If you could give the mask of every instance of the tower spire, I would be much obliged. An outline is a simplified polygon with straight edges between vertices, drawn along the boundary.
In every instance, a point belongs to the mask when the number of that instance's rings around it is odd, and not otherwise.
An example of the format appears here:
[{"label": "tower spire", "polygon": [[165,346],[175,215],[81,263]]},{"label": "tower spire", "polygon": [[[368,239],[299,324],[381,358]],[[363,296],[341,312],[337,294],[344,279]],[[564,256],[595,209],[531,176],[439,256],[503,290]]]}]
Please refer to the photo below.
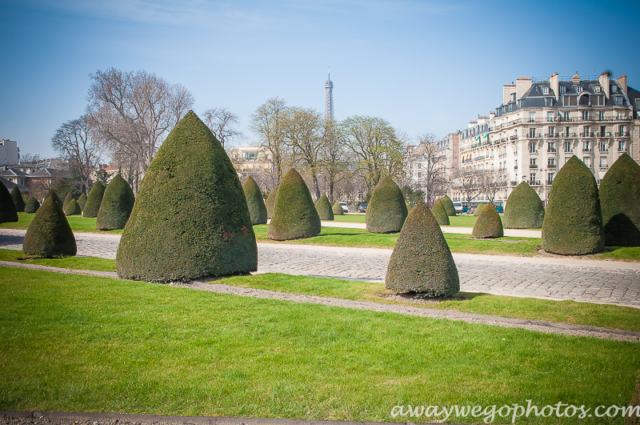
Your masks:
[{"label": "tower spire", "polygon": [[325,120],[334,120],[334,112],[333,97],[332,93],[333,89],[333,84],[330,78],[330,66],[328,69],[328,78],[325,84]]}]

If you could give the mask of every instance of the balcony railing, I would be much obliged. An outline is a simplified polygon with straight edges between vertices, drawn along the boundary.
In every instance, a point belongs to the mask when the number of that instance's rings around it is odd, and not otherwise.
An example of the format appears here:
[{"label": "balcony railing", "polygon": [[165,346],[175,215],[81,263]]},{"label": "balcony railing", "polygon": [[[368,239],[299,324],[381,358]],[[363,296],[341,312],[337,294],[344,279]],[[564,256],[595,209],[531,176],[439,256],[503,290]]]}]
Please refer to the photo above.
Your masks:
[{"label": "balcony railing", "polygon": [[540,180],[530,180],[529,183],[530,186],[540,186],[541,184]]},{"label": "balcony railing", "polygon": [[606,169],[610,168],[609,167],[608,164],[600,164],[600,168],[601,170]]},{"label": "balcony railing", "polygon": [[590,152],[593,151],[589,148],[584,148],[583,147],[582,152]]},{"label": "balcony railing", "polygon": [[557,150],[554,148],[550,148],[546,151],[549,153],[557,153]]},{"label": "balcony railing", "polygon": [[615,135],[615,137],[628,137],[629,135],[629,133],[627,132],[616,132]]},{"label": "balcony railing", "polygon": [[580,134],[580,137],[593,137],[594,135],[594,133],[584,132]]},{"label": "balcony railing", "polygon": [[627,148],[625,145],[624,147],[620,147],[618,148],[618,152],[627,152]]},{"label": "balcony railing", "polygon": [[553,168],[553,169],[557,168],[556,164],[549,164],[548,163],[547,168]]},{"label": "balcony railing", "polygon": [[538,165],[536,164],[531,164],[530,163],[529,168],[538,168]]}]

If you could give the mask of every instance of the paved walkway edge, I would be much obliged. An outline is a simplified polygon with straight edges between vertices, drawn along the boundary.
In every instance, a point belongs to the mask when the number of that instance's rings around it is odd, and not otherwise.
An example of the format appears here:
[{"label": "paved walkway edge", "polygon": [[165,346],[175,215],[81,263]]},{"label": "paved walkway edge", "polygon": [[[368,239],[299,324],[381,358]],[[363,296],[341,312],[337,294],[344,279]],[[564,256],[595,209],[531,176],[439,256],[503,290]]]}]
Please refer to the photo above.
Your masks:
[{"label": "paved walkway edge", "polygon": [[[592,326],[574,325],[562,323],[466,313],[450,310],[442,310],[402,305],[350,300],[273,291],[239,287],[202,281],[194,281],[190,283],[172,283],[170,286],[248,297],[333,306],[353,309],[387,313],[391,313],[435,319],[443,319],[510,328],[517,328],[545,333],[574,336],[582,336],[621,341],[640,342],[640,332],[610,329]],[[116,272],[105,272],[59,268],[39,265],[26,264],[4,261],[0,261],[0,266],[47,271],[60,273],[86,275],[101,277],[118,278]]]},{"label": "paved walkway edge", "polygon": [[[139,424],[190,424],[197,425],[201,424],[220,425],[326,425],[332,424],[347,425],[368,425],[387,424],[391,422],[362,422],[319,420],[285,419],[254,418],[215,417],[199,416],[173,416],[126,414],[92,413],[56,412],[22,411],[0,411],[0,419],[4,421],[9,418],[25,420],[44,419],[55,423],[76,424],[80,423]],[[434,423],[412,423],[414,425],[434,425]],[[408,424],[407,422],[393,422],[397,425]]]}]

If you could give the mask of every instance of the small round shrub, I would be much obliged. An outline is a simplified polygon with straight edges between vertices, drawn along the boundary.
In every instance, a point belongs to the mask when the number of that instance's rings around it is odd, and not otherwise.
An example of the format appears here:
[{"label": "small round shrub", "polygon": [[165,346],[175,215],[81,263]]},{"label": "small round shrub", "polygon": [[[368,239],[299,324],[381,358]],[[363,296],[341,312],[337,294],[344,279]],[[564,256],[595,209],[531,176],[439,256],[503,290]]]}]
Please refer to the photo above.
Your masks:
[{"label": "small round shrub", "polygon": [[[257,269],[257,245],[249,211],[242,186],[231,161],[221,145],[206,125],[190,110],[166,138],[147,170],[141,185],[133,210],[124,230],[117,252],[116,265],[118,274],[121,278],[159,282],[186,281],[209,276],[223,276],[249,273]],[[104,202],[108,202],[107,193]]]},{"label": "small round shrub", "polygon": [[4,184],[0,183],[0,223],[9,222],[18,222],[18,217],[12,197],[10,193]]},{"label": "small round shrub", "polygon": [[442,297],[451,296],[460,291],[460,285],[458,271],[449,248],[438,223],[424,202],[419,201],[409,214],[399,236],[388,266],[385,282],[386,288],[399,293],[419,293],[429,297]]},{"label": "small round shrub", "polygon": [[79,205],[81,209],[82,210],[83,210],[86,204],[87,200],[87,197],[83,192],[77,201]]},{"label": "small round shrub", "polygon": [[344,210],[343,212],[342,205],[338,202],[337,202],[333,205],[332,209],[334,216],[337,215],[344,215]]},{"label": "small round shrub", "polygon": [[110,182],[105,190],[101,205],[97,215],[96,226],[97,230],[108,230],[123,229],[129,218],[135,201],[134,195],[128,183],[118,173]]},{"label": "small round shrub", "polygon": [[81,214],[81,210],[80,206],[77,201],[78,200],[72,199],[67,206],[64,212],[66,216],[77,215]]},{"label": "small round shrub", "polygon": [[330,220],[330,221],[334,220],[334,216],[332,208],[327,196],[324,193],[318,200],[315,205],[315,207],[321,220]]},{"label": "small round shrub", "polygon": [[23,243],[23,252],[25,255],[49,258],[60,256],[74,256],[77,252],[76,242],[73,233],[63,212],[53,196],[48,196],[35,214],[27,230]]},{"label": "small round shrub", "polygon": [[25,204],[22,193],[21,192],[17,186],[14,186],[14,187],[11,192],[11,196],[15,206],[16,212],[24,212],[25,210]]},{"label": "small round shrub", "polygon": [[504,233],[502,223],[500,217],[492,203],[486,203],[484,206],[474,225],[472,233],[475,238],[494,238],[503,237]]},{"label": "small round shrub", "polygon": [[66,195],[63,202],[63,208],[62,206],[63,211],[67,209],[66,208],[73,199],[75,199],[71,190]]},{"label": "small round shrub", "polygon": [[89,193],[86,204],[83,208],[83,216],[93,218],[97,217],[102,201],[105,189],[104,185],[100,182],[96,182]]},{"label": "small round shrub", "polygon": [[449,195],[445,195],[442,199],[443,206],[448,216],[456,216],[456,213],[455,208],[452,201],[448,196]]},{"label": "small round shrub", "polygon": [[26,213],[35,213],[40,208],[40,204],[36,198],[32,197],[30,197],[26,205],[25,210]]},{"label": "small round shrub", "polygon": [[259,187],[253,178],[249,176],[243,185],[243,189],[250,215],[252,224],[255,225],[267,223],[267,210]]},{"label": "small round shrub", "polygon": [[312,237],[318,235],[321,230],[321,225],[320,218],[316,210],[307,186],[303,179],[295,169],[291,169],[281,181],[279,186],[272,218],[268,230],[268,238],[274,240],[288,240]]},{"label": "small round shrub", "polygon": [[474,216],[479,217],[485,205],[484,203],[480,203],[480,205],[479,203],[474,211]]},{"label": "small round shrub", "polygon": [[273,216],[273,212],[275,205],[276,197],[278,189],[277,185],[269,194],[266,201],[267,215],[268,219],[271,219]]},{"label": "small round shrub", "polygon": [[560,170],[555,178],[549,195],[548,204],[542,228],[542,249],[551,253],[565,255],[582,255],[600,252],[604,249],[604,233],[598,188],[593,173],[574,155]]},{"label": "small round shrub", "polygon": [[523,181],[515,188],[509,196],[506,204],[504,216],[504,227],[512,229],[536,229],[541,228],[544,220],[545,212],[543,205],[538,195],[534,189],[530,187],[528,183]]},{"label": "small round shrub", "polygon": [[448,216],[444,208],[442,200],[438,199],[434,204],[432,208],[431,212],[437,221],[439,225],[449,225],[450,221]]},{"label": "small round shrub", "polygon": [[398,186],[389,176],[385,176],[380,181],[375,188],[372,195],[366,211],[366,228],[369,233],[394,233],[400,231],[408,214],[403,194]]},{"label": "small round shrub", "polygon": [[602,180],[599,188],[605,236],[605,244],[609,246],[640,246],[640,166],[626,153],[619,157],[606,174]]}]

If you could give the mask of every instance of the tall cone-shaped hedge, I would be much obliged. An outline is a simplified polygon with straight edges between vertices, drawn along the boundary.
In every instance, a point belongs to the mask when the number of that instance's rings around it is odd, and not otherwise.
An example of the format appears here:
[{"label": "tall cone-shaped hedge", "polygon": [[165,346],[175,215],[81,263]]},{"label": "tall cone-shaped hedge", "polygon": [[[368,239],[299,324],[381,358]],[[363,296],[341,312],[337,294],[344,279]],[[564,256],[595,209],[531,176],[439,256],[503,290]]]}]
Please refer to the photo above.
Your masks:
[{"label": "tall cone-shaped hedge", "polygon": [[321,230],[320,218],[317,212],[306,184],[300,175],[295,169],[291,169],[281,181],[279,186],[272,218],[268,230],[268,238],[274,240],[290,240],[317,236]]},{"label": "tall cone-shaped hedge", "polygon": [[168,136],[150,165],[142,182],[133,210],[124,230],[117,254],[116,265],[119,276],[130,279],[165,282],[172,281],[185,281],[207,276],[221,276],[248,273],[257,269],[257,246],[249,212],[241,183],[229,158],[220,144],[204,123],[190,110]]},{"label": "tall cone-shaped hedge", "polygon": [[542,249],[548,252],[563,255],[583,255],[602,251],[604,247],[604,233],[598,188],[593,173],[574,155],[559,171],[553,182],[549,197],[548,204],[542,228]]},{"label": "tall cone-shaped hedge", "polygon": [[315,205],[315,207],[321,220],[334,220],[334,216],[332,208],[327,196],[324,193],[318,200]]},{"label": "tall cone-shaped hedge", "polygon": [[625,153],[617,159],[601,181],[599,192],[600,196],[605,237],[605,244],[609,246],[640,246],[640,166],[630,156]]},{"label": "tall cone-shaped hedge", "polygon": [[377,185],[374,190],[367,208],[365,220],[367,232],[374,233],[392,233],[400,231],[408,214],[403,194],[397,185],[389,176],[385,176]]},{"label": "tall cone-shaped hedge", "polygon": [[444,208],[442,200],[438,199],[434,204],[431,211],[432,214],[437,221],[439,225],[449,225],[450,221],[448,216]]},{"label": "tall cone-shaped hedge", "polygon": [[66,216],[77,215],[81,214],[81,210],[80,206],[77,201],[78,200],[72,199],[66,207],[64,212]]},{"label": "tall cone-shaped hedge", "polygon": [[0,223],[9,222],[18,222],[18,217],[12,197],[8,190],[4,184],[0,183]]},{"label": "tall cone-shaped hedge", "polygon": [[267,209],[264,202],[261,191],[259,187],[253,178],[249,176],[242,187],[243,189],[250,215],[252,224],[254,225],[267,223]]},{"label": "tall cone-shaped hedge", "polygon": [[343,212],[342,205],[338,202],[337,202],[333,205],[332,209],[334,216],[337,215],[344,215],[344,210]]},{"label": "tall cone-shaped hedge", "polygon": [[414,292],[423,294],[430,297],[441,297],[455,295],[460,289],[458,271],[449,248],[442,233],[438,223],[424,202],[419,201],[409,214],[403,226],[389,262],[385,281],[387,289],[400,293]]},{"label": "tall cone-shaped hedge", "polygon": [[105,190],[101,205],[97,215],[96,226],[97,230],[108,230],[123,229],[129,218],[134,204],[135,198],[132,190],[127,182],[118,173],[110,182]]},{"label": "tall cone-shaped hedge", "polygon": [[40,204],[36,198],[32,197],[30,197],[27,202],[25,209],[26,214],[27,213],[35,213],[40,208]]},{"label": "tall cone-shaped hedge", "polygon": [[44,200],[45,201],[50,198],[52,198],[54,202],[58,205],[58,206],[62,211],[62,208],[63,204],[61,200],[58,196],[56,192],[52,189],[50,189],[47,193]]},{"label": "tall cone-shaped hedge", "polygon": [[49,258],[60,256],[74,256],[77,252],[76,242],[72,231],[62,210],[56,201],[57,195],[47,197],[42,205],[35,214],[27,230],[23,244],[23,252],[25,255]]},{"label": "tall cone-shaped hedge", "polygon": [[63,212],[72,200],[75,199],[71,191],[69,191],[65,197],[63,203],[63,208],[62,206]]},{"label": "tall cone-shaped hedge", "polygon": [[523,181],[515,188],[509,196],[506,204],[504,216],[504,227],[515,229],[536,229],[541,228],[544,220],[545,212],[543,205],[538,195],[534,189],[530,187],[528,183]]},{"label": "tall cone-shaped hedge", "polygon": [[77,201],[79,206],[83,210],[86,204],[87,200],[87,196],[83,193],[79,198]]},{"label": "tall cone-shaped hedge", "polygon": [[449,195],[445,195],[442,199],[443,206],[448,216],[456,216],[456,213],[455,208],[452,201],[448,196]]},{"label": "tall cone-shaped hedge", "polygon": [[89,196],[87,197],[87,201],[83,209],[83,216],[96,218],[101,205],[105,189],[104,185],[100,182],[96,182],[89,193]]},{"label": "tall cone-shaped hedge", "polygon": [[24,212],[25,210],[25,204],[22,193],[21,192],[17,186],[14,186],[14,187],[11,192],[11,196],[15,206],[16,212]]},{"label": "tall cone-shaped hedge", "polygon": [[503,226],[499,214],[491,202],[484,205],[484,206],[473,227],[472,233],[475,238],[496,238],[504,236]]},{"label": "tall cone-shaped hedge", "polygon": [[269,194],[266,201],[267,215],[268,219],[270,219],[273,217],[273,213],[275,206],[276,197],[278,189],[277,185]]},{"label": "tall cone-shaped hedge", "polygon": [[479,217],[485,205],[484,203],[479,203],[474,211],[474,216]]}]

